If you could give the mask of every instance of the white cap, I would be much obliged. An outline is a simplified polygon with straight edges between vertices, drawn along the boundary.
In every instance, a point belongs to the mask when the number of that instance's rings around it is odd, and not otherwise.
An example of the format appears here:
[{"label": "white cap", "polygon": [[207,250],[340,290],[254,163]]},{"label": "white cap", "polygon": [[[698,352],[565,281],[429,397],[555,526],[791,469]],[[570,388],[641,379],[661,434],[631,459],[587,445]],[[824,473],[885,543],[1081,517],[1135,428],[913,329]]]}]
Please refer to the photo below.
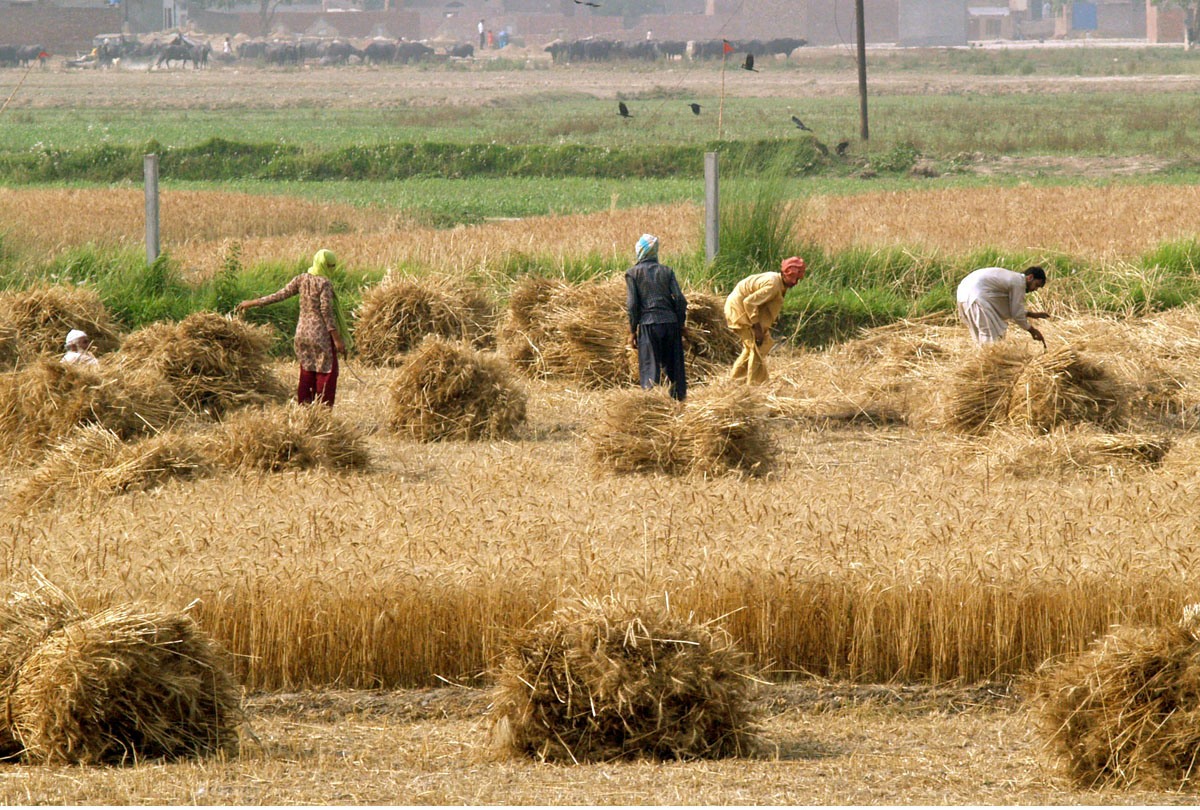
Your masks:
[{"label": "white cap", "polygon": [[68,348],[78,340],[87,338],[87,334],[81,330],[73,329],[68,332],[65,341],[65,346]]}]

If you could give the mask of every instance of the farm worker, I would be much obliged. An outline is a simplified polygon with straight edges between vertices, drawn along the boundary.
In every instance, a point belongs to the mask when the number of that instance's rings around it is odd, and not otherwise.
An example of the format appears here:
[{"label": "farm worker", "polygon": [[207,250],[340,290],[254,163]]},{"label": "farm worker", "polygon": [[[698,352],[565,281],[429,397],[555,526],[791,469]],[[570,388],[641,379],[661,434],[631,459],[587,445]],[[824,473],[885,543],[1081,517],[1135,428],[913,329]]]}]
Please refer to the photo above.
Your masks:
[{"label": "farm worker", "polygon": [[770,378],[765,359],[773,344],[769,331],[779,316],[787,291],[805,277],[807,263],[800,257],[793,256],[782,261],[780,272],[768,272],[750,276],[740,281],[726,300],[724,312],[728,326],[737,334],[743,345],[743,350],[735,362],[731,374],[733,380],[755,384],[766,382]]},{"label": "farm worker", "polygon": [[314,256],[312,266],[304,273],[293,278],[279,291],[260,298],[241,302],[237,306],[238,313],[250,308],[271,304],[300,294],[300,313],[294,339],[294,347],[300,366],[297,400],[303,404],[312,403],[318,396],[323,404],[332,407],[335,399],[338,374],[338,353],[344,354],[346,349],[344,339],[345,319],[327,274],[336,267],[336,258],[330,250],[321,249]]},{"label": "farm worker", "polygon": [[1030,266],[1023,274],[997,267],[977,269],[966,276],[957,288],[957,310],[959,318],[966,324],[973,340],[980,345],[1002,340],[1007,330],[1007,320],[1011,320],[1030,333],[1032,337],[1045,345],[1042,333],[1028,322],[1029,318],[1049,318],[1048,312],[1026,312],[1024,299],[1027,293],[1041,289],[1046,284],[1046,275],[1042,267]]},{"label": "farm worker", "polygon": [[91,340],[83,330],[73,329],[68,332],[65,341],[66,352],[61,359],[61,363],[95,367],[99,365],[95,356],[90,352]]},{"label": "farm worker", "polygon": [[686,398],[686,385],[683,338],[687,309],[687,303],[672,269],[658,263],[658,237],[645,233],[637,242],[635,248],[635,264],[625,274],[627,293],[626,305],[630,328],[629,347],[637,349],[640,384],[646,390],[660,383],[664,374],[670,383],[670,395],[681,402]]}]

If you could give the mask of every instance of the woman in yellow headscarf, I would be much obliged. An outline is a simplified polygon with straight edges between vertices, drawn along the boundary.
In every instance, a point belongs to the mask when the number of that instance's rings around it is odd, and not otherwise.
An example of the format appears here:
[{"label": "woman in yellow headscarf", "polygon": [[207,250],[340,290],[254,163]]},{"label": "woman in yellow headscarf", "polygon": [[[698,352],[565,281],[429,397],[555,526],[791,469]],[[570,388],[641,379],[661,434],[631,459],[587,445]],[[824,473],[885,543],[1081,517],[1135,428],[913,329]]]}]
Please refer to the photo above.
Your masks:
[{"label": "woman in yellow headscarf", "polygon": [[315,253],[312,265],[307,272],[297,276],[277,292],[260,298],[241,302],[236,306],[239,312],[254,307],[267,305],[300,294],[300,312],[294,340],[295,352],[300,364],[300,375],[297,398],[300,403],[310,403],[319,397],[320,401],[330,407],[334,404],[338,374],[338,354],[345,354],[344,321],[328,273],[336,267],[336,258],[331,251],[323,249]]}]

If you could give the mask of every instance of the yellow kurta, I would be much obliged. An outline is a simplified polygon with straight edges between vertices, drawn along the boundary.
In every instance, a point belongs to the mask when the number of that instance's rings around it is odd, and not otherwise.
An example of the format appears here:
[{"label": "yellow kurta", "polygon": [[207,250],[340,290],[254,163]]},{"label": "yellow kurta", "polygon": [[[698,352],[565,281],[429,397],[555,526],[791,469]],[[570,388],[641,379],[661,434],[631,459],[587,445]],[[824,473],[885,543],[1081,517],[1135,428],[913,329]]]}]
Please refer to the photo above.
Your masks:
[{"label": "yellow kurta", "polygon": [[[750,276],[742,280],[728,297],[725,304],[725,316],[729,327],[737,334],[743,345],[742,353],[735,362],[731,374],[732,379],[757,384],[769,380],[769,374],[765,359],[773,344],[769,330],[779,316],[787,289],[779,272],[768,272]],[[753,324],[758,324],[764,332],[764,339],[761,345],[756,344],[753,331]]]}]

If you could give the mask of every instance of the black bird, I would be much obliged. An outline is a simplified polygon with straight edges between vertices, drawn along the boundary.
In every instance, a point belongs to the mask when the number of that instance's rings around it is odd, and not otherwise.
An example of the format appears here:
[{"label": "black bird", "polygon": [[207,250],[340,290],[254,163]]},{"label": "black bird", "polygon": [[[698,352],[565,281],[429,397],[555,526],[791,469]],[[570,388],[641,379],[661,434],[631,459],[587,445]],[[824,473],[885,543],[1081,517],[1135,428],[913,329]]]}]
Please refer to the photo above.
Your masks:
[{"label": "black bird", "polygon": [[623,101],[619,101],[618,106],[618,113],[621,117],[626,118],[630,118],[632,117],[626,105]]},{"label": "black bird", "polygon": [[744,63],[740,66],[744,69],[749,71],[758,72],[754,66],[754,55],[751,53],[747,53]]},{"label": "black bird", "polygon": [[598,8],[600,7],[600,3],[590,2],[584,2],[584,5],[589,7]]},{"label": "black bird", "polygon": [[697,103],[690,103],[689,106],[694,115],[700,115],[701,109],[701,105]]},{"label": "black bird", "polygon": [[805,131],[813,131],[803,123],[801,119],[794,115],[790,116],[792,121],[798,129]]},{"label": "black bird", "polygon": [[849,146],[849,141],[843,140],[836,144],[835,149],[836,154],[840,156],[845,154]]}]

